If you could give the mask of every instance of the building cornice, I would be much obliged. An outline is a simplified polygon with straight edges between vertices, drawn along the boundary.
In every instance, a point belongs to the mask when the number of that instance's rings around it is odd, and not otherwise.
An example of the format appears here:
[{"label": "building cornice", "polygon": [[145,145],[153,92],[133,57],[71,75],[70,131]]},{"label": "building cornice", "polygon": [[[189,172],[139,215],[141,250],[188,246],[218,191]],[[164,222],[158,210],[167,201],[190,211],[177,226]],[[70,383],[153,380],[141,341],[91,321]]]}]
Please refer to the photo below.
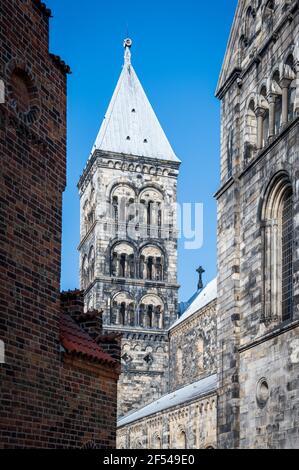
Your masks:
[{"label": "building cornice", "polygon": [[235,181],[235,180],[232,176],[230,179],[223,184],[219,190],[215,193],[214,198],[217,200],[219,200],[224,193],[230,188],[234,185]]},{"label": "building cornice", "polygon": [[290,323],[281,326],[281,325],[277,328],[262,336],[261,337],[249,342],[243,346],[239,347],[239,352],[242,353],[260,345],[264,343],[280,336],[286,333],[299,327],[299,320],[297,320]]},{"label": "building cornice", "polygon": [[167,343],[168,337],[168,330],[147,329],[132,327],[123,327],[120,325],[105,325],[104,327],[105,331],[109,332],[113,332],[117,331],[117,333],[122,335],[123,338],[129,339],[133,337],[136,339],[140,336],[147,337],[154,336],[161,341],[166,341]]},{"label": "building cornice", "polygon": [[[171,161],[162,159],[131,155],[125,154],[121,154],[110,152],[104,152],[100,150],[96,150],[92,155],[89,160],[79,180],[78,187],[79,191],[82,188],[85,182],[89,175],[91,170],[95,163],[97,163],[97,167],[109,167],[105,165],[105,163],[111,161],[119,162],[123,164],[126,164],[130,165],[132,163],[138,165],[146,165],[152,167],[158,167],[164,169],[171,169],[175,171],[178,171],[182,163],[178,161]],[[174,173],[167,176],[177,178],[179,174]]]},{"label": "building cornice", "polygon": [[224,97],[227,92],[235,82],[240,76],[242,72],[242,69],[239,67],[235,67],[231,73],[228,78],[216,94],[216,96],[220,101]]},{"label": "building cornice", "polygon": [[139,287],[146,287],[149,289],[154,288],[171,289],[175,289],[179,291],[180,285],[176,283],[172,283],[153,281],[138,279],[119,278],[115,278],[110,276],[100,276],[95,279],[85,291],[83,296],[86,297],[96,284],[101,283],[106,283],[110,284],[115,287],[119,286],[121,288],[125,285],[126,286]]}]

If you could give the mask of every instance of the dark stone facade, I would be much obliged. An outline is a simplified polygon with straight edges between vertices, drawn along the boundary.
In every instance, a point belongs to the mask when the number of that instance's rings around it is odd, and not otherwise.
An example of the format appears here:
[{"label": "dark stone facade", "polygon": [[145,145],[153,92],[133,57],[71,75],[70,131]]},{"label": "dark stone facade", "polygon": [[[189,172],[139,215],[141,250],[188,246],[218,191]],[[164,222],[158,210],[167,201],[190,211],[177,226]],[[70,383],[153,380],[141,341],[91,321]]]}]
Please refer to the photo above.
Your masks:
[{"label": "dark stone facade", "polygon": [[[298,349],[298,158],[299,151],[298,130],[298,76],[299,70],[298,37],[298,2],[259,2],[239,1],[234,24],[217,92],[222,104],[222,139],[221,172],[222,187],[218,193],[218,301],[219,389],[218,420],[219,448],[295,448],[299,446],[298,431],[299,427],[298,412],[299,389],[296,378],[299,372]],[[289,247],[287,266],[284,251],[285,237],[282,213],[285,195],[292,195],[292,215],[289,221],[288,241],[293,237]],[[287,301],[291,307],[287,317],[283,317]],[[289,300],[285,300],[287,285]],[[228,167],[232,156],[232,168]]]}]

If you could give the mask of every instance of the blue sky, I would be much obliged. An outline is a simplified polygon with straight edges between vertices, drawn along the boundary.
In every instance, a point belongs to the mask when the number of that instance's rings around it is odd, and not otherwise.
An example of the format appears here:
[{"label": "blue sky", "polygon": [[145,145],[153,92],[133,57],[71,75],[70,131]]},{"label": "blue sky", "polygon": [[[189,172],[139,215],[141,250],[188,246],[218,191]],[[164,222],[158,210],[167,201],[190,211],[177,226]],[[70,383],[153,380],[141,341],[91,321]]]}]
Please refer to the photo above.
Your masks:
[{"label": "blue sky", "polygon": [[197,283],[196,267],[203,265],[206,270],[205,283],[216,275],[216,203],[213,196],[219,185],[219,104],[214,94],[236,5],[238,0],[219,0],[215,3],[196,0],[175,1],[167,0],[112,1],[46,0],[54,16],[51,22],[50,51],[60,55],[70,66],[73,72],[68,81],[68,174],[67,189],[64,195],[63,224],[63,239],[62,290],[78,288],[79,264],[77,249],[79,241],[79,201],[77,184],[107,108],[123,64],[123,40],[128,31],[134,42],[132,50],[132,62],[155,111],[176,153],[182,161],[179,183],[178,202],[200,202],[204,204],[204,243],[202,249],[195,251],[186,251],[181,241],[179,245],[179,262],[178,271],[181,287],[180,300],[186,300],[194,293]]}]

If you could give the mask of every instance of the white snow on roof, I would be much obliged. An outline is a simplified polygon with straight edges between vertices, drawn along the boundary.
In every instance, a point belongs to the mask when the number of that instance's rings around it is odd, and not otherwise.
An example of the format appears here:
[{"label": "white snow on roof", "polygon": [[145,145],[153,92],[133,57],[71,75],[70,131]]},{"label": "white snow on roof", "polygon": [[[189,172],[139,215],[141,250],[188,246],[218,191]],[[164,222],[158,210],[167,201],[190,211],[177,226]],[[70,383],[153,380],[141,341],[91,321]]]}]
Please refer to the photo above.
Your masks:
[{"label": "white snow on roof", "polygon": [[208,284],[198,295],[192,303],[180,318],[171,326],[170,330],[176,327],[201,309],[208,305],[210,303],[217,298],[217,278],[216,278]]},{"label": "white snow on roof", "polygon": [[183,388],[165,396],[141,409],[126,416],[118,421],[118,428],[135,422],[144,418],[177,406],[195,399],[203,395],[205,395],[217,389],[217,374],[215,374]]},{"label": "white snow on roof", "polygon": [[125,63],[118,82],[100,130],[92,150],[92,154],[96,150],[126,154],[179,162],[156,116],[131,63],[131,58],[130,47],[125,47]]}]

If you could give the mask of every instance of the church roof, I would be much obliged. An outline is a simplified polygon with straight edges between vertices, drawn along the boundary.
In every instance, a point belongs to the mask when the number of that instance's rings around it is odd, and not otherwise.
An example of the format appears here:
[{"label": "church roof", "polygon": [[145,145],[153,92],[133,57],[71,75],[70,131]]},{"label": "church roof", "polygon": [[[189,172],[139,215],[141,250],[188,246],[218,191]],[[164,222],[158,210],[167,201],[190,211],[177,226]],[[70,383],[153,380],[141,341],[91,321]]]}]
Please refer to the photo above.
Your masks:
[{"label": "church roof", "polygon": [[217,388],[217,373],[201,380],[162,397],[156,401],[146,406],[141,409],[126,416],[118,421],[118,427],[121,427],[155,414],[191,401],[211,393]]},{"label": "church roof", "polygon": [[171,326],[170,331],[176,327],[190,317],[206,306],[210,303],[217,298],[217,278],[213,279],[202,291],[200,291],[191,304],[181,317]]},{"label": "church roof", "polygon": [[119,79],[101,127],[92,150],[92,155],[95,150],[145,157],[179,162],[156,116],[139,80],[131,63],[131,50],[132,40],[128,39],[125,42],[125,62]]}]

